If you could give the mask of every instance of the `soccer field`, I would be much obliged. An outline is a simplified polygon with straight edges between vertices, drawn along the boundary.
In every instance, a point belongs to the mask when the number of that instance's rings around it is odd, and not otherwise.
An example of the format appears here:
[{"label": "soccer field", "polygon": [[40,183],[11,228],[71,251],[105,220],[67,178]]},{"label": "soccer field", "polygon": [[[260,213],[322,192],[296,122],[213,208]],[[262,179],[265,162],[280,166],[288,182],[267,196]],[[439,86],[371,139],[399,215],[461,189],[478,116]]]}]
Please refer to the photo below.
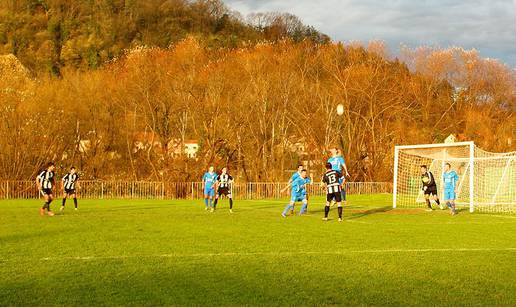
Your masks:
[{"label": "soccer field", "polygon": [[[311,199],[308,216],[279,217],[286,200],[235,201],[235,214],[229,215],[226,199],[221,201],[218,212],[206,213],[202,201],[120,200],[79,200],[79,212],[74,212],[72,202],[68,202],[66,212],[52,217],[42,217],[37,214],[42,201],[32,200],[0,201],[0,305],[293,305],[495,305],[516,306],[516,217],[461,213],[451,217],[447,211],[426,212],[420,209],[391,210],[391,197],[387,195],[352,196],[344,212],[345,221],[338,224],[336,207],[330,213],[330,221],[322,222],[323,199]],[[57,200],[51,207],[57,212],[59,205]]]}]

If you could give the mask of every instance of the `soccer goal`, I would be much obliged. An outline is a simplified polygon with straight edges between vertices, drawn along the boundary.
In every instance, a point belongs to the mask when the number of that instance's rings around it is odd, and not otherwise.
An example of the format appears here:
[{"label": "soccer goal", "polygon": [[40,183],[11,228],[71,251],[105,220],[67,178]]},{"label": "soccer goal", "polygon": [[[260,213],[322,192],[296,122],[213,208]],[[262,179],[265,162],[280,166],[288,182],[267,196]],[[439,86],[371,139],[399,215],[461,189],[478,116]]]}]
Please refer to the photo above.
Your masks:
[{"label": "soccer goal", "polygon": [[395,146],[394,165],[393,208],[408,207],[421,207],[426,205],[421,187],[421,177],[420,165],[426,165],[433,174],[438,187],[439,198],[442,199],[443,187],[443,175],[445,163],[449,163],[459,176],[459,181],[457,185],[457,199],[456,203],[458,207],[468,207],[470,212],[497,212],[516,213],[516,152],[504,153],[493,153],[485,151],[475,146],[472,142]]}]

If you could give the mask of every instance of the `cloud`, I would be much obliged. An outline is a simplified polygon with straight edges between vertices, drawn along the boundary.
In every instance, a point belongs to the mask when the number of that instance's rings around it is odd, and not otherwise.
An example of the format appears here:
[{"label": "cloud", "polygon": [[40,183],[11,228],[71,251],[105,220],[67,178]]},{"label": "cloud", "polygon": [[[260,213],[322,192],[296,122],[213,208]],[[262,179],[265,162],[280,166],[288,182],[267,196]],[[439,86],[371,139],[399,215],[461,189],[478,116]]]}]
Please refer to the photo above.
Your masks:
[{"label": "cloud", "polygon": [[397,50],[401,43],[413,47],[421,45],[456,46],[478,49],[483,57],[498,58],[512,66],[516,66],[516,0],[471,0],[467,1],[451,0],[319,0],[227,0],[226,5],[245,14],[258,11],[272,11],[289,12],[298,16],[306,23],[314,26],[334,39],[344,41],[367,41],[377,39],[386,41],[392,50]]}]

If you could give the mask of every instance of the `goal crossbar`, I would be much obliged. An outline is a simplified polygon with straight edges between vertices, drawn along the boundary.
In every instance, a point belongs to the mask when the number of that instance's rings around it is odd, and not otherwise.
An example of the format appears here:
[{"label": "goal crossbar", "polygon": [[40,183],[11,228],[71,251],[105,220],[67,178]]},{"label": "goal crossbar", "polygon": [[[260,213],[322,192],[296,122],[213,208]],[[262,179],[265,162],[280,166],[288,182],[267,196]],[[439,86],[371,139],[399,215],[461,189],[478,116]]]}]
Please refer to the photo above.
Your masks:
[{"label": "goal crossbar", "polygon": [[411,149],[432,148],[452,147],[469,146],[474,146],[474,142],[472,141],[468,141],[466,142],[445,143],[430,144],[426,144],[406,145],[396,145],[395,148],[398,149]]}]

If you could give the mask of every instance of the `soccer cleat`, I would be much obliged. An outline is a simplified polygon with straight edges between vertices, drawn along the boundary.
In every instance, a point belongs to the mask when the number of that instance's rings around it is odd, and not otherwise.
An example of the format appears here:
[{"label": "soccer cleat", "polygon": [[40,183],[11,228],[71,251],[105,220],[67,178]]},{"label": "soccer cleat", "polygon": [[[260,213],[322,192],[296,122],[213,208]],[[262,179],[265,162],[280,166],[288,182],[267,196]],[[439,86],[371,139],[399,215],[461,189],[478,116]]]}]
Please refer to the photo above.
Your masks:
[{"label": "soccer cleat", "polygon": [[341,218],[339,218],[338,221],[341,222],[344,220]]},{"label": "soccer cleat", "polygon": [[210,212],[214,212],[216,210],[212,207],[210,211]]},{"label": "soccer cleat", "polygon": [[44,216],[45,214],[45,209],[41,208],[40,208],[39,212],[41,216]]},{"label": "soccer cleat", "polygon": [[425,210],[428,212],[432,212],[434,210],[430,208],[429,208]]},{"label": "soccer cleat", "polygon": [[73,209],[76,211],[78,211],[78,208]]},{"label": "soccer cleat", "polygon": [[66,207],[62,206],[60,208],[61,213],[63,210],[64,212],[64,208]]},{"label": "soccer cleat", "polygon": [[233,210],[231,209],[228,210],[230,211],[228,212],[233,213]]},{"label": "soccer cleat", "polygon": [[54,216],[54,213],[51,211],[49,211],[47,212],[48,216]]},{"label": "soccer cleat", "polygon": [[205,207],[205,211],[208,211],[210,209],[207,207]]},{"label": "soccer cleat", "polygon": [[329,218],[325,217],[321,219],[324,221],[328,221],[328,219]]},{"label": "soccer cleat", "polygon": [[284,218],[288,217],[286,215],[282,213],[281,216]]},{"label": "soccer cleat", "polygon": [[443,203],[439,204],[440,209],[443,210],[445,209],[444,205],[442,204]]}]

